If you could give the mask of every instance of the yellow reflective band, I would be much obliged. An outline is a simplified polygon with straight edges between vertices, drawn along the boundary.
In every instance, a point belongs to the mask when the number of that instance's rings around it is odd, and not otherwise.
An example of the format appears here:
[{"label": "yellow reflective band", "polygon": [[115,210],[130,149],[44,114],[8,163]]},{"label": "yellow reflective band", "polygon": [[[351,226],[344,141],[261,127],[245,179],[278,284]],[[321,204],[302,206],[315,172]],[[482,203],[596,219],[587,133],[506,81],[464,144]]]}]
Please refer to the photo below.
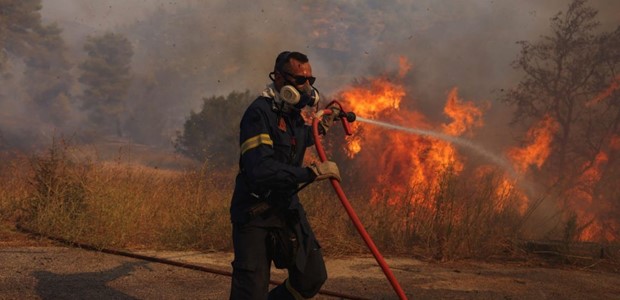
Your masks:
[{"label": "yellow reflective band", "polygon": [[249,150],[250,150],[257,147],[262,144],[267,144],[265,145],[273,146],[273,142],[268,134],[261,134],[256,136],[255,136],[246,140],[241,146],[241,153],[242,155]]}]

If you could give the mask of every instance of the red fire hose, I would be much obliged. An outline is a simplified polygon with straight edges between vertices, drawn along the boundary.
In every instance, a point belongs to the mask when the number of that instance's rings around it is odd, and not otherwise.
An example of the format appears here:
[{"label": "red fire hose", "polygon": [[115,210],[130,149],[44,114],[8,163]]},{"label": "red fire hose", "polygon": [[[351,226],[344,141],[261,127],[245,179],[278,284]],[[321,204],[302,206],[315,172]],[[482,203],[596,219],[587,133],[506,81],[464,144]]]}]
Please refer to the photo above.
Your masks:
[{"label": "red fire hose", "polygon": [[[330,180],[335,191],[357,230],[372,253],[398,296],[401,299],[408,299],[397,280],[369,235],[355,212],[349,202],[338,180],[332,177]],[[322,162],[327,161],[327,158],[319,136],[318,126],[322,116],[334,113],[329,107],[333,107],[333,105],[337,105],[340,109],[341,120],[346,134],[350,135],[352,134],[347,116],[343,109],[341,104],[337,101],[332,101],[324,110],[317,112],[317,113],[313,120],[312,126],[316,149],[320,159]]]}]

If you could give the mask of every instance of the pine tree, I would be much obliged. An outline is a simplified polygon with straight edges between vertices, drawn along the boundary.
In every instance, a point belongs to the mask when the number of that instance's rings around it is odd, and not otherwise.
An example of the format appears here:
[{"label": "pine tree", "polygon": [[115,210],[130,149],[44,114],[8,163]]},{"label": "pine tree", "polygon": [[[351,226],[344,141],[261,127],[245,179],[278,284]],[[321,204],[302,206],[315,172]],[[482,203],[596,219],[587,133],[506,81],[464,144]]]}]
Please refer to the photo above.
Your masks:
[{"label": "pine tree", "polygon": [[108,33],[101,36],[89,37],[84,47],[88,57],[78,66],[82,72],[79,80],[85,87],[82,99],[83,109],[88,113],[89,119],[94,125],[99,126],[106,133],[115,133],[122,137],[121,117],[125,110],[127,92],[131,82],[131,59],[133,55],[132,47],[128,39],[120,34]]}]

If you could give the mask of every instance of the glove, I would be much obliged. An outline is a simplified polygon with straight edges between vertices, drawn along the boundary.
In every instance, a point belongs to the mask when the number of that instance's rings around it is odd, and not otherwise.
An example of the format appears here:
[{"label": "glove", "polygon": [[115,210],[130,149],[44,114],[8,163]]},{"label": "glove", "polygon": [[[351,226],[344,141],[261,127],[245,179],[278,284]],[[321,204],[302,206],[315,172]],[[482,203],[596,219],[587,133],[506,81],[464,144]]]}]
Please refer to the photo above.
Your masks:
[{"label": "glove", "polygon": [[330,127],[334,122],[335,121],[340,119],[338,117],[341,111],[339,107],[335,105],[330,106],[326,108],[332,110],[332,113],[328,115],[324,115],[322,119],[319,124],[322,130],[322,134],[326,134]]},{"label": "glove", "polygon": [[326,161],[324,162],[310,165],[309,167],[313,172],[316,176],[315,181],[323,180],[329,178],[334,178],[339,181],[341,180],[339,170],[335,162],[331,161]]}]

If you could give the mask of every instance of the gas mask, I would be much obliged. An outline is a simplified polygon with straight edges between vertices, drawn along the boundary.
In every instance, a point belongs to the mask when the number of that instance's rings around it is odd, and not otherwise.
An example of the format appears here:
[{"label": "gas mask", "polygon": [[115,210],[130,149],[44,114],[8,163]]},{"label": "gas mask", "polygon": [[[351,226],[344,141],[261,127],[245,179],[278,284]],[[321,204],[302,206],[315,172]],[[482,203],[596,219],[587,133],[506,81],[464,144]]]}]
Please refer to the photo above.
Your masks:
[{"label": "gas mask", "polygon": [[292,85],[289,84],[282,87],[279,93],[280,97],[284,102],[289,104],[298,109],[302,109],[307,106],[313,107],[319,102],[320,98],[318,90],[310,85],[304,85],[301,91]]}]

